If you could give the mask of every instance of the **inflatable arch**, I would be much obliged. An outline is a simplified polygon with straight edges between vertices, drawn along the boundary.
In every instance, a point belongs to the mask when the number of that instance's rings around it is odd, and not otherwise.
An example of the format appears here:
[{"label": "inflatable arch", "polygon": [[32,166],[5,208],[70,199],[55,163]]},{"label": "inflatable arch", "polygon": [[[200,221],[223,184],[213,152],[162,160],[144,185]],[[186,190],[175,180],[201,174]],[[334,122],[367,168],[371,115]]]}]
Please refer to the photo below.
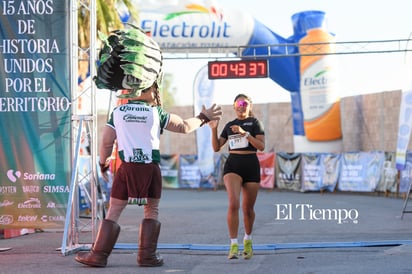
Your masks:
[{"label": "inflatable arch", "polygon": [[[184,1],[174,1],[172,5],[165,4],[160,1],[136,1],[141,8],[140,17],[140,27],[147,32],[157,41],[164,52],[177,52],[181,50],[204,53],[211,48],[226,48],[244,46],[241,57],[268,56],[269,72],[269,77],[291,94],[295,151],[302,152],[338,152],[342,150],[342,139],[338,90],[338,83],[336,75],[336,57],[332,55],[315,55],[318,51],[333,53],[334,35],[327,30],[326,26],[325,13],[321,11],[304,11],[291,15],[294,33],[288,38],[282,37],[245,12],[220,9],[212,5],[208,6]],[[126,12],[122,17],[123,22],[128,22],[128,16]]]}]

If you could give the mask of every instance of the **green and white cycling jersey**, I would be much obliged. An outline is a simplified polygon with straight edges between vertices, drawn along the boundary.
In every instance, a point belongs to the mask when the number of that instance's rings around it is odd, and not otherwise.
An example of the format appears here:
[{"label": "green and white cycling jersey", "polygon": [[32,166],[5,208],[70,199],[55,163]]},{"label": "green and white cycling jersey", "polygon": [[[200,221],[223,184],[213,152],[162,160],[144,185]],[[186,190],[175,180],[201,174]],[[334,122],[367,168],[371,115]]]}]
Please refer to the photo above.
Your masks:
[{"label": "green and white cycling jersey", "polygon": [[126,104],[121,105],[114,108],[106,125],[111,127],[116,131],[118,151],[120,159],[125,162],[142,163],[160,162],[160,135],[161,131],[167,124],[171,115],[159,106],[151,106],[143,101],[130,101]]}]

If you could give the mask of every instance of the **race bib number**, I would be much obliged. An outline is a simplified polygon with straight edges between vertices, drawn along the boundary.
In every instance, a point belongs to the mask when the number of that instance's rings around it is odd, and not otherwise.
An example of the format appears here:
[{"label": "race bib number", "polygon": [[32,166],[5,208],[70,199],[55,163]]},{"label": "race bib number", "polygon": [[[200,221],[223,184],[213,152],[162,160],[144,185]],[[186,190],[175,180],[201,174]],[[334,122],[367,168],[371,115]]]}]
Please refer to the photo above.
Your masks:
[{"label": "race bib number", "polygon": [[234,135],[230,135],[228,139],[229,143],[229,148],[232,149],[237,149],[244,148],[248,146],[248,141],[246,137],[247,136],[243,136],[240,134],[236,134]]}]

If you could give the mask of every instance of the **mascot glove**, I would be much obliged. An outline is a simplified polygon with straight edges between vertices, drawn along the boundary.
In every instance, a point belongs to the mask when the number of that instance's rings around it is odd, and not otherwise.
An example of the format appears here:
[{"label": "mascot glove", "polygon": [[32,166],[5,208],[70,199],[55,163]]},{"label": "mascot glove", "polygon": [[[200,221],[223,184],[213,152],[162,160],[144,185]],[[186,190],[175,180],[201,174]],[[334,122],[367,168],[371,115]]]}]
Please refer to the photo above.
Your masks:
[{"label": "mascot glove", "polygon": [[198,117],[202,122],[201,126],[208,122],[214,120],[220,120],[222,115],[222,111],[221,107],[215,104],[213,104],[210,108],[206,109],[206,108],[203,104],[202,109],[202,110]]}]

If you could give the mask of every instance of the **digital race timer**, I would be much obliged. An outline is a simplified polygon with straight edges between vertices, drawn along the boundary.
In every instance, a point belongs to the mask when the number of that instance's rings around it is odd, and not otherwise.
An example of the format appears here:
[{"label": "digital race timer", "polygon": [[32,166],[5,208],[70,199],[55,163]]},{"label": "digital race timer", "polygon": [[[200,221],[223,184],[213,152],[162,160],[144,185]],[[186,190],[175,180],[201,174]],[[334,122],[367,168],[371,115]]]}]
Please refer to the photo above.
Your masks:
[{"label": "digital race timer", "polygon": [[214,61],[208,62],[208,79],[225,79],[248,78],[263,78],[268,77],[268,64],[267,60],[241,60],[229,61]]}]

